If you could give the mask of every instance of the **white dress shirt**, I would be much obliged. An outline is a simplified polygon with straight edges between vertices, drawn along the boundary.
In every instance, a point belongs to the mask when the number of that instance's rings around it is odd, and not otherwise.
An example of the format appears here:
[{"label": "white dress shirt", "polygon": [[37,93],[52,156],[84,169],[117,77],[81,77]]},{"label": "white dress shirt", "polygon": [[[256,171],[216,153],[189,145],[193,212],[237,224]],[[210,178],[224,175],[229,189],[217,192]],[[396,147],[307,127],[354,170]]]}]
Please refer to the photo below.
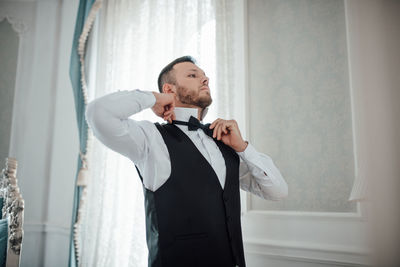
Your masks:
[{"label": "white dress shirt", "polygon": [[[120,91],[103,96],[89,103],[86,112],[86,119],[94,134],[101,142],[111,149],[129,158],[138,168],[142,176],[144,186],[151,191],[155,191],[165,183],[171,174],[171,164],[167,147],[159,131],[153,123],[147,120],[135,121],[129,117],[147,108],[151,108],[156,102],[155,96],[150,91],[132,90],[130,91]],[[265,199],[278,200],[287,196],[287,184],[270,157],[262,153],[257,152],[253,146],[249,143],[243,152],[236,152],[240,157],[239,177],[241,189],[251,192]],[[205,134],[203,130],[189,131],[187,125],[176,125],[187,135],[210,164],[216,173],[222,188],[224,188],[226,172],[225,161],[218,147],[213,139]],[[188,121],[191,115],[197,118],[198,109],[194,108],[187,108],[175,107],[176,120]],[[202,121],[206,113],[204,111],[201,119]]]}]

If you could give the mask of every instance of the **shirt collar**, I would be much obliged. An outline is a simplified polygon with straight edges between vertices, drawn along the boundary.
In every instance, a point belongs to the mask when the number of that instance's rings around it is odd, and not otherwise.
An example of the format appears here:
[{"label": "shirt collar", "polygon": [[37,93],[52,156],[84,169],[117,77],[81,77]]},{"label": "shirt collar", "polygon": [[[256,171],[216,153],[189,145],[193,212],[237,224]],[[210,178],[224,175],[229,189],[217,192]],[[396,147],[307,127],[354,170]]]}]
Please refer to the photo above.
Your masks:
[{"label": "shirt collar", "polygon": [[[197,118],[198,113],[198,109],[196,108],[195,108],[176,107],[174,109],[176,120],[183,121],[189,121],[190,116]],[[204,108],[202,114],[200,121],[202,121],[206,115],[208,111],[208,107]]]}]

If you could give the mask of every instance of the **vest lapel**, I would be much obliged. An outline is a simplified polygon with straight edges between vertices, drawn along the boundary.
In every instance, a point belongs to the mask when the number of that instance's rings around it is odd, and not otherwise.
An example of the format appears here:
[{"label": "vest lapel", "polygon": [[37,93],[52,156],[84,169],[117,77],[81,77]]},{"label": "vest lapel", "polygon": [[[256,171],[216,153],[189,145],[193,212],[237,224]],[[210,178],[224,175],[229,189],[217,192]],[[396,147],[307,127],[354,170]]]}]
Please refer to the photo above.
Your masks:
[{"label": "vest lapel", "polygon": [[220,141],[215,140],[215,141],[219,148],[222,154],[225,161],[226,169],[226,177],[225,181],[224,190],[228,190],[227,189],[234,184],[232,184],[232,179],[234,179],[238,176],[233,175],[233,173],[232,173],[235,169],[235,163],[236,161],[232,159],[239,157],[238,156],[234,150]]},{"label": "vest lapel", "polygon": [[219,186],[222,190],[226,189],[228,178],[230,173],[230,169],[232,169],[233,168],[228,168],[228,164],[226,163],[231,162],[225,157],[229,156],[232,157],[229,155],[229,151],[227,151],[227,146],[220,141],[213,139],[216,143],[220,150],[224,159],[226,168],[226,177],[224,187],[223,189],[215,171],[211,165],[208,161],[198,149],[194,143],[192,141],[180,128],[175,125],[171,124],[171,128],[172,127],[176,128],[175,133],[175,137],[176,135],[178,141],[181,142],[186,138],[187,142],[191,144],[197,153],[199,153],[209,167],[212,169]]}]

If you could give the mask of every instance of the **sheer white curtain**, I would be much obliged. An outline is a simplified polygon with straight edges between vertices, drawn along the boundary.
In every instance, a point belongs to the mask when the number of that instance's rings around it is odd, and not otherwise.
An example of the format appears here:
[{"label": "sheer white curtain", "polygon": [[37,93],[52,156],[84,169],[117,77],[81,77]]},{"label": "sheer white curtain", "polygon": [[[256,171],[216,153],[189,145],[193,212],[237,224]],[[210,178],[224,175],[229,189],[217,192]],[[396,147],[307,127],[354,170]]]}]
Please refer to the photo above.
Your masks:
[{"label": "sheer white curtain", "polygon": [[[205,120],[210,122],[217,118],[232,115],[228,91],[234,92],[234,79],[230,79],[229,75],[234,75],[233,52],[231,48],[233,27],[230,23],[233,22],[232,1],[214,0],[110,0],[104,2],[90,38],[88,47],[90,58],[87,68],[89,96],[90,100],[115,91],[139,88],[143,90],[157,91],[157,77],[161,69],[172,60],[183,55],[190,55],[196,58],[199,64],[210,78],[210,87],[214,101]],[[147,266],[147,250],[145,238],[144,207],[142,186],[132,162],[107,148],[94,138],[89,159],[90,176],[88,186],[88,192],[82,216],[80,266]],[[161,121],[149,109],[132,117],[139,120]]]}]

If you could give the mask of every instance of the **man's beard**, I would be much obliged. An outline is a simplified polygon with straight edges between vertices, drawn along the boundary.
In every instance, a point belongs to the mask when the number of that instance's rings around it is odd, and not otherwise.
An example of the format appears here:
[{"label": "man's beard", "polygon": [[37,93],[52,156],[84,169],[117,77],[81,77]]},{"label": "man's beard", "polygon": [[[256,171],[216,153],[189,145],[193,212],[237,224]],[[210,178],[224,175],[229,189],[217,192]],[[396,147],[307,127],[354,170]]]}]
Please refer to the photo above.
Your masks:
[{"label": "man's beard", "polygon": [[201,108],[205,108],[209,106],[212,102],[212,99],[210,94],[205,95],[203,96],[199,96],[199,91],[194,91],[188,92],[190,91],[186,88],[182,86],[177,85],[177,95],[181,103],[186,104],[193,105]]}]

